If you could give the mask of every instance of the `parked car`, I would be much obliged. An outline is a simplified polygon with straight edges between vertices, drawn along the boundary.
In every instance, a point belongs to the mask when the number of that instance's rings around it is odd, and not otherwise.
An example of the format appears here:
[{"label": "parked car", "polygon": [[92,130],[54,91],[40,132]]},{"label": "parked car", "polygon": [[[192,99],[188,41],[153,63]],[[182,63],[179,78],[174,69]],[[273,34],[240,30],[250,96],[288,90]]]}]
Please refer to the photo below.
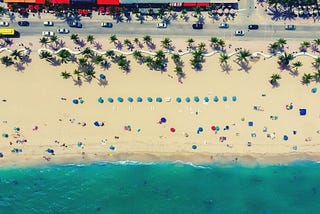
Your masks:
[{"label": "parked car", "polygon": [[58,30],[57,28],[57,33],[62,34],[68,34],[70,32],[69,29],[63,28],[59,28]]},{"label": "parked car", "polygon": [[167,28],[167,24],[165,23],[158,23],[157,26],[157,28]]},{"label": "parked car", "polygon": [[110,28],[114,27],[113,26],[113,24],[109,22],[102,22],[101,25],[101,27]]},{"label": "parked car", "polygon": [[192,28],[195,29],[203,29],[203,24],[197,23],[196,23],[192,25]]},{"label": "parked car", "polygon": [[248,25],[248,29],[251,30],[255,30],[259,29],[259,25],[253,24],[255,25]]},{"label": "parked car", "polygon": [[286,25],[285,28],[285,30],[295,30],[296,28],[296,26],[294,25]]},{"label": "parked car", "polygon": [[229,28],[229,24],[225,23],[220,23],[219,26],[219,28],[226,28],[224,29]]},{"label": "parked car", "polygon": [[28,26],[31,24],[27,21],[18,21],[18,25],[21,26]]},{"label": "parked car", "polygon": [[51,37],[49,36],[53,36],[56,34],[54,32],[50,31],[43,31],[42,34],[42,36]]},{"label": "parked car", "polygon": [[72,22],[68,25],[71,27],[76,28],[82,28],[82,24],[80,22],[74,21],[76,22]]},{"label": "parked car", "polygon": [[46,21],[42,24],[44,24],[44,26],[54,26],[54,23],[51,21]]},{"label": "parked car", "polygon": [[235,32],[235,36],[244,36],[244,34],[245,36],[244,31],[240,30],[236,30]]},{"label": "parked car", "polygon": [[0,24],[0,26],[4,26],[5,27],[9,26],[9,22],[3,21],[1,21]]}]

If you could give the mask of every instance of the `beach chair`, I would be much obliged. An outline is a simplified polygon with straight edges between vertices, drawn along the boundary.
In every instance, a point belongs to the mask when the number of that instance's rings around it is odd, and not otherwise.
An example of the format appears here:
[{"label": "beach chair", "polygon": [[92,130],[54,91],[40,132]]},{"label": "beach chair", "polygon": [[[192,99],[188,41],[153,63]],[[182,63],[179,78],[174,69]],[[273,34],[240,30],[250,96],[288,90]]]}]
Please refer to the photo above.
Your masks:
[{"label": "beach chair", "polygon": [[167,102],[171,102],[171,98],[170,97],[166,97],[168,98],[165,98],[166,103]]}]

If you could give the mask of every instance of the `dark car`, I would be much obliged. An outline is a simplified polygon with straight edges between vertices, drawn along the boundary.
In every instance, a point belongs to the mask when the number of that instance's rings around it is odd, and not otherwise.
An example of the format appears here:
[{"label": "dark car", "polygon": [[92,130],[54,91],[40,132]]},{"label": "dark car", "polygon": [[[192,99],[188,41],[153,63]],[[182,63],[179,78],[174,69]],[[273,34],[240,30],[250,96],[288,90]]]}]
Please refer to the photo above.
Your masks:
[{"label": "dark car", "polygon": [[71,22],[69,25],[70,27],[75,28],[82,28],[82,24],[79,22]]},{"label": "dark car", "polygon": [[27,21],[18,21],[18,25],[21,26],[28,26],[31,24]]},{"label": "dark car", "polygon": [[296,26],[294,25],[286,25],[285,28],[285,30],[296,30]]},{"label": "dark car", "polygon": [[194,29],[203,29],[203,24],[195,23],[197,24],[193,24],[192,27]]},{"label": "dark car", "polygon": [[259,25],[248,25],[248,29],[251,30],[255,30],[259,29]]},{"label": "dark car", "polygon": [[114,27],[113,26],[113,24],[109,22],[102,22],[101,25],[101,27],[110,28]]}]

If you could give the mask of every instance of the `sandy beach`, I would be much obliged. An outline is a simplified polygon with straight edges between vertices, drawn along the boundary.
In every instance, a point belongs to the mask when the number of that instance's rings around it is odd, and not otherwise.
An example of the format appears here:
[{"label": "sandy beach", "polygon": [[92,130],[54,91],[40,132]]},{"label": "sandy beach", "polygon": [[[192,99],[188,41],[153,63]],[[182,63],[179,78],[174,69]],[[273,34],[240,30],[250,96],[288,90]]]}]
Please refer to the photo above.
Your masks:
[{"label": "sandy beach", "polygon": [[[249,61],[249,71],[241,70],[234,57],[229,60],[230,71],[226,72],[221,69],[218,55],[206,57],[201,71],[194,71],[190,65],[190,55],[182,56],[186,77],[180,84],[174,72],[174,64],[168,54],[168,66],[166,72],[150,71],[145,64],[139,65],[132,56],[126,56],[130,62],[130,73],[125,73],[113,62],[108,70],[96,66],[96,77],[101,73],[105,74],[108,84],[104,86],[99,85],[96,79],[89,83],[84,81],[82,86],[76,86],[72,79],[65,80],[61,76],[62,70],[71,72],[78,66],[72,62],[55,66],[39,58],[37,51],[40,46],[37,38],[28,38],[31,43],[30,63],[24,65],[25,69],[18,72],[14,66],[6,67],[1,63],[0,94],[0,128],[2,136],[0,140],[0,152],[4,155],[0,160],[0,165],[22,165],[89,162],[94,161],[173,161],[178,160],[196,163],[207,163],[215,161],[237,161],[249,163],[284,163],[301,159],[320,160],[320,133],[318,135],[320,115],[319,93],[311,93],[312,88],[319,87],[319,83],[313,82],[304,86],[301,81],[302,74],[316,72],[312,66],[313,58],[306,56],[300,56],[294,59],[303,63],[296,77],[286,70],[280,71],[276,56],[268,60],[262,57],[257,61]],[[233,52],[235,47],[247,47],[251,52],[260,51],[267,53],[268,42],[227,42],[227,53]],[[177,50],[186,51],[186,38],[172,38]],[[280,73],[279,87],[272,87],[269,81],[273,73]],[[288,41],[287,53],[297,51],[300,42]],[[101,40],[103,50],[114,47],[107,39]],[[73,50],[75,45],[66,37],[66,46]],[[19,40],[14,40],[14,44],[9,49],[21,48]],[[306,109],[308,114],[301,116],[298,109]],[[74,104],[73,99],[82,100],[82,104]],[[94,126],[95,121],[105,124],[102,126]],[[158,123],[162,117],[166,118],[166,123]],[[198,103],[193,100],[196,95],[201,99]],[[156,97],[161,97],[163,102],[155,102]],[[155,38],[155,43],[160,49],[159,39]],[[110,97],[114,99],[113,104],[106,101]],[[152,97],[154,102],[148,102],[146,97]],[[285,106],[291,103],[293,108],[289,110]],[[212,126],[219,126],[220,130],[212,130]],[[144,98],[142,102],[137,102],[136,97]],[[185,101],[186,96],[192,98],[189,103]],[[97,101],[99,97],[103,98],[103,104]],[[215,95],[219,98],[218,102],[213,101]],[[122,97],[124,101],[118,102],[117,97]],[[128,102],[127,97],[132,97],[134,101]],[[204,97],[208,97],[210,102],[204,102]],[[5,50],[0,56],[9,55]],[[176,102],[177,97],[182,99],[181,103]],[[225,95],[228,101],[222,101]],[[232,97],[238,98],[233,102]],[[201,126],[203,131],[198,131]]]}]

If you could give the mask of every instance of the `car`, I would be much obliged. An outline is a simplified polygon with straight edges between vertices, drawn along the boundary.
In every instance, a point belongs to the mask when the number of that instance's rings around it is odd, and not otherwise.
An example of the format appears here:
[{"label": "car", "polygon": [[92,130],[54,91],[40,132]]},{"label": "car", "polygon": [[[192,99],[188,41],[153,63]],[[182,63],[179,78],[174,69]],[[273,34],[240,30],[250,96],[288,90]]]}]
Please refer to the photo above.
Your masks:
[{"label": "car", "polygon": [[158,23],[157,26],[157,28],[167,28],[167,24],[165,23]]},{"label": "car", "polygon": [[82,28],[82,24],[80,22],[74,21],[76,22],[72,22],[68,25],[71,27],[76,28]]},{"label": "car", "polygon": [[255,25],[248,25],[248,29],[251,30],[255,30],[259,29],[259,25],[253,24]]},{"label": "car", "polygon": [[226,28],[224,29],[229,28],[229,24],[225,23],[220,23],[219,26],[219,28]]},{"label": "car", "polygon": [[27,21],[18,21],[18,25],[21,26],[28,26],[31,24]]},{"label": "car", "polygon": [[9,26],[9,22],[3,21],[1,21],[0,24],[0,26],[5,26],[5,27]]},{"label": "car", "polygon": [[114,27],[113,26],[113,24],[109,22],[102,22],[101,25],[101,27],[110,28]]},{"label": "car", "polygon": [[285,30],[295,30],[296,28],[296,26],[294,25],[286,25],[285,28]]},{"label": "car", "polygon": [[240,30],[236,30],[235,32],[235,36],[244,36],[244,34],[245,36],[244,31]]},{"label": "car", "polygon": [[69,29],[63,28],[59,28],[58,30],[57,28],[57,33],[62,34],[68,34],[70,32]]},{"label": "car", "polygon": [[192,28],[195,29],[203,29],[203,24],[197,23],[196,23],[192,25]]},{"label": "car", "polygon": [[43,31],[42,34],[42,36],[51,37],[49,36],[53,36],[56,34],[54,32],[50,31]]},{"label": "car", "polygon": [[44,26],[54,26],[54,23],[51,21],[46,21],[42,24],[44,24]]}]

